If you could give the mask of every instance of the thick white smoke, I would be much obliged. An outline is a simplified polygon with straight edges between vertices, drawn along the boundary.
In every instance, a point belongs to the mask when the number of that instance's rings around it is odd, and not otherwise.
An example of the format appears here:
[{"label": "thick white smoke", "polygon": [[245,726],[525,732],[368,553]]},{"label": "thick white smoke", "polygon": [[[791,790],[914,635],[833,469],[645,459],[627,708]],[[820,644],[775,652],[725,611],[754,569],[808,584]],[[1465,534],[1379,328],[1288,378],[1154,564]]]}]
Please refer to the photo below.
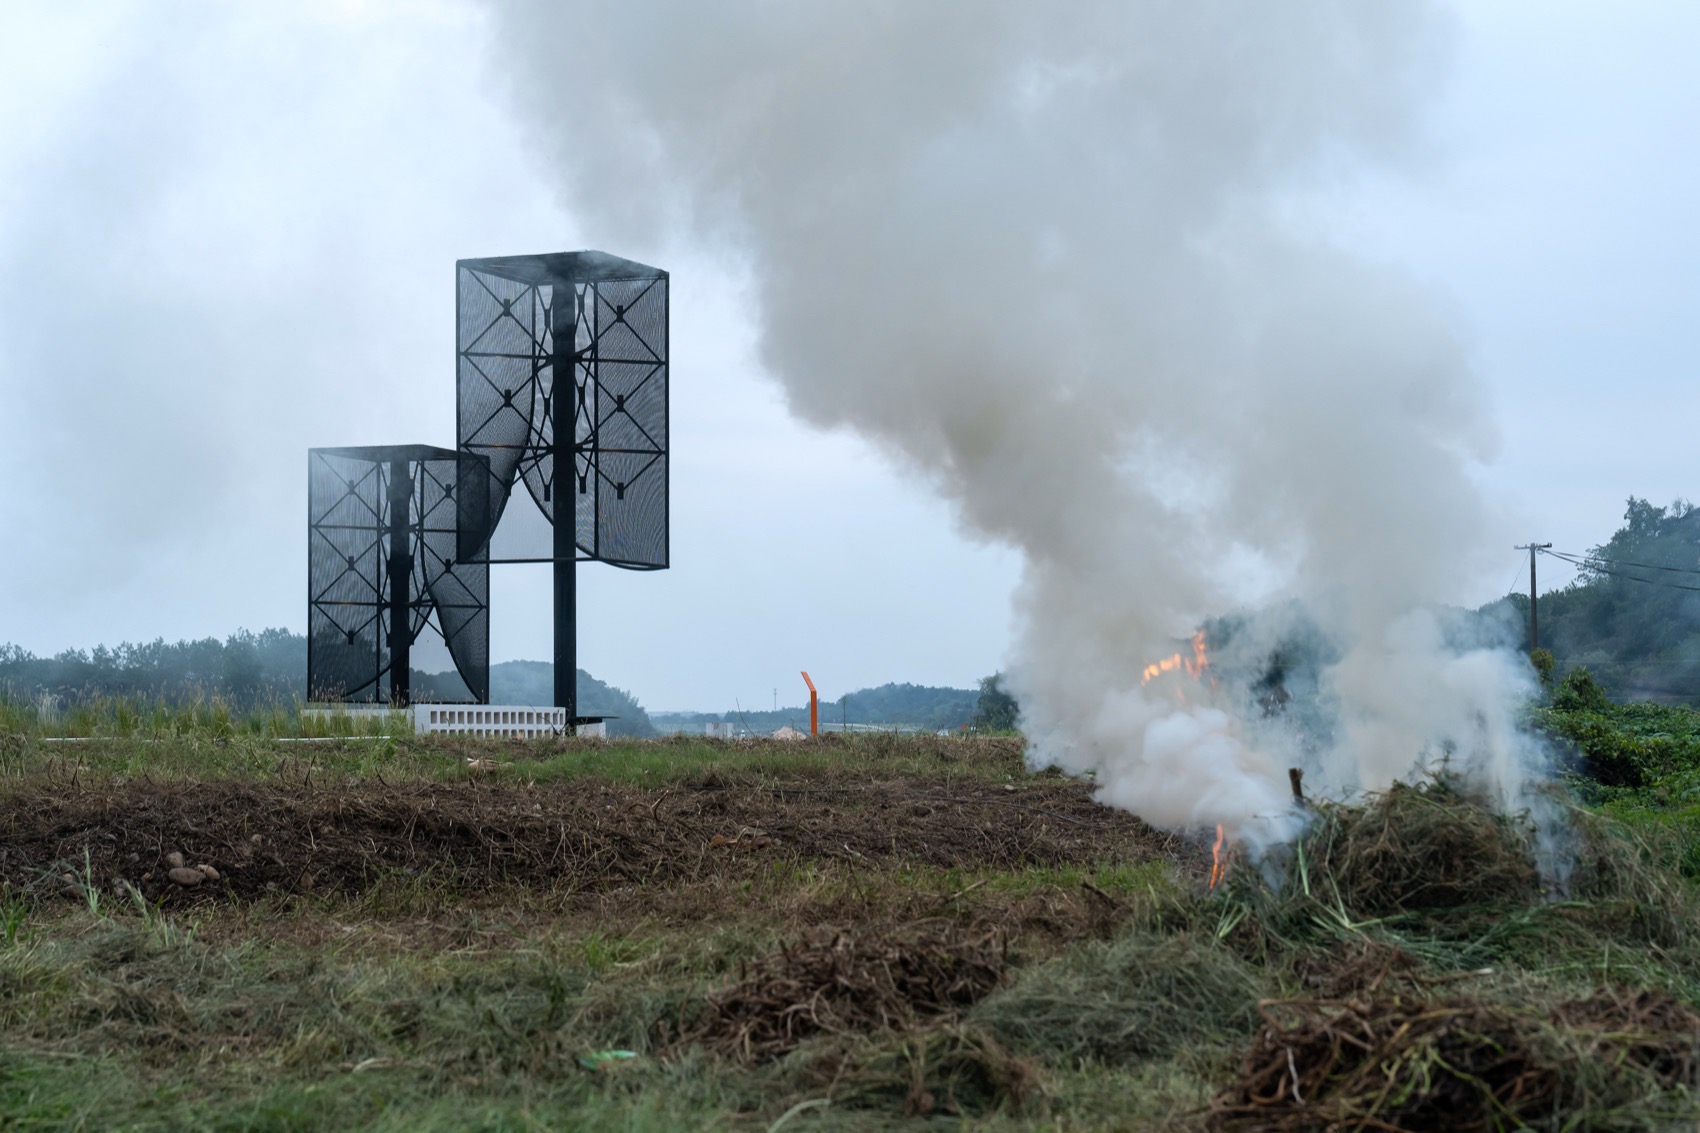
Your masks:
[{"label": "thick white smoke", "polygon": [[[1097,774],[1105,799],[1169,827],[1216,823],[1256,842],[1288,831],[1286,765],[1304,758],[1333,790],[1383,786],[1437,751],[1515,791],[1519,758],[1511,711],[1526,682],[1510,654],[1451,649],[1426,606],[1476,569],[1487,515],[1468,470],[1491,452],[1495,434],[1448,311],[1408,278],[1302,233],[1285,219],[1296,196],[1369,163],[1400,161],[1415,145],[1414,117],[1445,59],[1449,20],[1422,0],[1313,0],[1275,5],[1205,0],[1121,0],[1063,5],[985,0],[675,3],[521,4],[499,8],[496,59],[574,209],[613,251],[646,256],[679,239],[710,241],[747,264],[758,297],[763,357],[804,419],[855,429],[925,475],[956,504],[968,532],[1015,546],[1026,556],[1010,675],[1037,758]],[[1245,600],[1249,582],[1298,602],[1342,653],[1322,689],[1338,716],[1330,748],[1305,752],[1209,704],[1209,688],[1141,681],[1141,670],[1201,622]]]}]

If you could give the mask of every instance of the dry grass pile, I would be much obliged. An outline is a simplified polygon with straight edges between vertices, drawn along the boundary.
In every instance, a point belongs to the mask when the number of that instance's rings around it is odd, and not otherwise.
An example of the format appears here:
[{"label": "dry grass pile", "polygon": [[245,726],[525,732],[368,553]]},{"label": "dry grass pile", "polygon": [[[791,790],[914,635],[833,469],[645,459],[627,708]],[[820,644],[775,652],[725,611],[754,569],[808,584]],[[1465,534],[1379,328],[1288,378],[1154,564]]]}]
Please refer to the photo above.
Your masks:
[{"label": "dry grass pile", "polygon": [[1289,1131],[1360,1127],[1411,1131],[1447,1128],[1460,1133],[1494,1130],[1550,1114],[1558,1104],[1559,1076],[1530,1050],[1515,1021],[1506,1012],[1468,1000],[1432,1001],[1393,996],[1360,1001],[1295,1000],[1260,1004],[1265,1023],[1245,1058],[1237,1081],[1212,1114],[1217,1128]]},{"label": "dry grass pile", "polygon": [[1065,955],[1024,972],[1016,982],[980,1003],[971,1016],[1014,1050],[1061,1064],[1127,1064],[1139,1059],[1167,1057],[1189,1041],[1247,1034],[1257,1022],[1254,1006],[1268,990],[1261,977],[1241,959],[1210,938],[1134,932],[1110,941],[1080,944]]},{"label": "dry grass pile", "polygon": [[1320,999],[1335,999],[1379,991],[1382,987],[1415,978],[1420,962],[1410,952],[1390,942],[1364,938],[1355,944],[1321,951],[1308,951],[1297,954],[1292,965],[1292,976]]},{"label": "dry grass pile", "polygon": [[1658,1098],[1671,1086],[1693,1084],[1700,1017],[1662,992],[1600,993],[1587,1000],[1561,1003],[1542,1015],[1463,997],[1433,999],[1401,994],[1384,994],[1344,1000],[1302,999],[1261,1003],[1264,1025],[1245,1056],[1236,1082],[1219,1098],[1210,1115],[1213,1128],[1291,1133],[1322,1129],[1370,1128],[1414,1133],[1440,1128],[1466,1133],[1544,1125],[1571,1113],[1609,1112]]},{"label": "dry grass pile", "polygon": [[995,1110],[1016,1108],[1040,1090],[1040,1074],[1032,1063],[1011,1053],[995,1037],[972,1025],[949,1023],[891,1037],[880,1042],[831,1053],[811,1067],[815,1085],[829,1089],[837,1101],[845,1105],[884,1108],[894,1106],[910,1117],[982,1115]]},{"label": "dry grass pile", "polygon": [[1594,931],[1643,946],[1649,945],[1691,967],[1700,967],[1700,906],[1694,885],[1685,877],[1687,856],[1693,852],[1691,838],[1676,824],[1642,824],[1630,826],[1601,815],[1578,810],[1571,817],[1576,836],[1574,867],[1567,880],[1568,894],[1585,905],[1581,918]]},{"label": "dry grass pile", "polygon": [[1562,1004],[1552,1011],[1552,1022],[1582,1043],[1582,1058],[1607,1062],[1619,1060],[1648,1071],[1668,1086],[1693,1086],[1700,1082],[1700,1014],[1667,992],[1655,989],[1604,989],[1588,999]]},{"label": "dry grass pile", "polygon": [[1543,890],[1532,852],[1532,833],[1527,824],[1496,811],[1492,805],[1444,779],[1412,787],[1400,783],[1360,805],[1323,805],[1305,844],[1307,877],[1327,878],[1346,908],[1361,914],[1384,915],[1475,906],[1526,905],[1540,900]]},{"label": "dry grass pile", "polygon": [[787,1053],[811,1037],[911,1029],[922,1021],[959,1012],[1000,984],[1008,962],[1002,932],[982,925],[964,929],[951,922],[921,922],[886,933],[820,930],[741,967],[737,981],[709,996],[696,1020],[682,1028],[673,1046],[699,1043],[724,1056],[748,1062],[766,1062]]}]

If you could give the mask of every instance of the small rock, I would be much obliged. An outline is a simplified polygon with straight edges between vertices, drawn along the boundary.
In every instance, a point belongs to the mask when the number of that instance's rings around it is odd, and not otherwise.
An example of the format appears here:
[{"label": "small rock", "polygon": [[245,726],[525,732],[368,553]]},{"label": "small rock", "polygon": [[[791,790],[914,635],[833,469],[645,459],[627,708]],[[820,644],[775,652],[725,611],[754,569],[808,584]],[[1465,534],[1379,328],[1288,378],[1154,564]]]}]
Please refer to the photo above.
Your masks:
[{"label": "small rock", "polygon": [[67,872],[60,875],[60,879],[67,885],[75,886],[78,884],[78,880],[74,874]]},{"label": "small rock", "polygon": [[195,867],[207,880],[214,882],[218,882],[221,878],[219,873],[213,866],[206,864],[200,864]]},{"label": "small rock", "polygon": [[166,855],[165,860],[168,866],[173,869],[180,869],[185,867],[185,859],[181,852],[174,851]]},{"label": "small rock", "polygon": [[1010,783],[1003,784],[1003,789],[1007,792],[1013,792],[1017,790],[1016,786]]},{"label": "small rock", "polygon": [[169,880],[181,886],[190,887],[200,884],[205,878],[201,870],[179,866],[171,869],[168,874]]},{"label": "small rock", "polygon": [[257,846],[261,844],[263,840],[262,835],[258,833],[256,833],[250,836],[249,841],[252,844]]}]

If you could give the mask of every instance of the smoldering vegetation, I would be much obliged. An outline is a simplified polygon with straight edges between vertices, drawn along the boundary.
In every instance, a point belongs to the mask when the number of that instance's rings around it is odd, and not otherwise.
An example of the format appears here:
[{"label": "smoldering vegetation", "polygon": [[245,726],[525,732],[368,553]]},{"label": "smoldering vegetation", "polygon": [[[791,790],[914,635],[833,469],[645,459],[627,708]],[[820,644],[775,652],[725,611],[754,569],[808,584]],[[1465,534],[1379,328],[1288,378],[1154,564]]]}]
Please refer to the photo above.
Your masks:
[{"label": "smoldering vegetation", "polygon": [[[1331,188],[1425,160],[1425,109],[1446,74],[1452,26],[1444,10],[1421,0],[1364,6],[1322,0],[1272,11],[1218,3],[1136,2],[1052,10],[1001,2],[930,4],[612,8],[569,16],[552,4],[510,4],[495,21],[511,108],[535,132],[546,173],[592,229],[652,259],[680,245],[736,265],[759,329],[759,354],[796,415],[819,426],[852,430],[949,500],[966,535],[1015,548],[1024,563],[1007,672],[1037,764],[1096,774],[1106,800],[1167,828],[1223,823],[1232,837],[1269,845],[1286,839],[1284,770],[1297,762],[1281,738],[1227,728],[1236,707],[1201,689],[1182,701],[1141,674],[1209,616],[1280,602],[1301,611],[1330,651],[1305,752],[1319,793],[1382,789],[1413,774],[1418,752],[1444,746],[1515,806],[1540,759],[1513,725],[1533,678],[1507,649],[1457,646],[1434,616],[1436,604],[1460,597],[1499,538],[1472,473],[1495,449],[1495,421],[1448,301],[1392,266],[1355,256],[1306,220]],[[607,113],[563,116],[540,108],[590,105]]]}]

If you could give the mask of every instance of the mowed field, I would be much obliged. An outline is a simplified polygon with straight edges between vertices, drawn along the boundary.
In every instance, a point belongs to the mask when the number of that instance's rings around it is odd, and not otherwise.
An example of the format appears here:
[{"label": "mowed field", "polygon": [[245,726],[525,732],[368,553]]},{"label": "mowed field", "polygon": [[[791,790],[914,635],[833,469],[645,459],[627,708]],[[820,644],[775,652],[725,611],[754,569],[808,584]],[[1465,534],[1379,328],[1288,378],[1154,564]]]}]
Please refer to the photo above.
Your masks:
[{"label": "mowed field", "polygon": [[1494,815],[1452,784],[1400,788],[1363,806],[1318,805],[1304,843],[1261,869],[1231,855],[1226,881],[1212,890],[1210,837],[1167,834],[1091,801],[1090,784],[1024,769],[1020,739],[872,736],[796,741],[531,742],[374,736],[301,744],[225,729],[181,729],[66,744],[23,731],[0,738],[0,1129],[970,1129],[1693,1128],[1700,1048],[1700,926],[1686,825],[1629,822],[1565,802],[1562,893],[1536,867],[1550,847],[1528,824]]}]

